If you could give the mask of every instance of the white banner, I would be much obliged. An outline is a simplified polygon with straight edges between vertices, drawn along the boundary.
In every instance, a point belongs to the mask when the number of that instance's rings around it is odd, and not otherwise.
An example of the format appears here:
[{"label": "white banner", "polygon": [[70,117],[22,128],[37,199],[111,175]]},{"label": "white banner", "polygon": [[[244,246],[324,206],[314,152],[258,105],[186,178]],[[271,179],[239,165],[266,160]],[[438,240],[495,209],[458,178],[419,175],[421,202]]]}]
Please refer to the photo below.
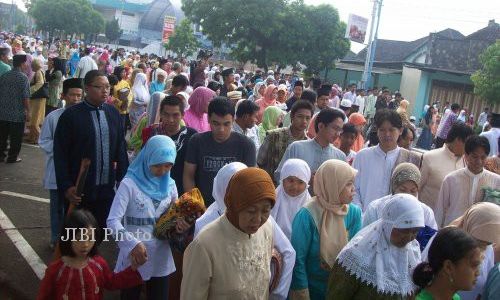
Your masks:
[{"label": "white banner", "polygon": [[368,19],[357,15],[351,14],[349,16],[348,23],[346,29],[345,37],[351,40],[352,41],[359,43],[364,43],[366,35],[366,33],[368,25]]}]

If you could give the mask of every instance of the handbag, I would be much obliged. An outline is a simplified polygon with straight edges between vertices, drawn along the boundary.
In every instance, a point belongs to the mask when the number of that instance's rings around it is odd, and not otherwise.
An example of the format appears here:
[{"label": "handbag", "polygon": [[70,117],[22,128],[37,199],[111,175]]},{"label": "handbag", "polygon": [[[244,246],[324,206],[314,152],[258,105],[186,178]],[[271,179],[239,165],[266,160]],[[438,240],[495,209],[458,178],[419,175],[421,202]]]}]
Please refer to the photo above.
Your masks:
[{"label": "handbag", "polygon": [[36,91],[30,96],[30,99],[34,99],[49,98],[48,87],[48,82],[46,82],[44,74],[42,72],[42,77],[44,81],[44,84]]}]

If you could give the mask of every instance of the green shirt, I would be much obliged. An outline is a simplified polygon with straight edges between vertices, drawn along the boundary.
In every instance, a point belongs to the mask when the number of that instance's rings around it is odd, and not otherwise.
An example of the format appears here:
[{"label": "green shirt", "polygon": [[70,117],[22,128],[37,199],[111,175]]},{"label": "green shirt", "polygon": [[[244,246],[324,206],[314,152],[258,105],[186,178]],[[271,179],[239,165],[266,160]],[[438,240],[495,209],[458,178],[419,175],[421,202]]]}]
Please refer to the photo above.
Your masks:
[{"label": "green shirt", "polygon": [[[415,299],[416,300],[432,300],[434,299],[432,295],[425,289],[424,289],[419,292],[421,293],[418,293]],[[452,298],[452,300],[459,300],[461,299],[459,295],[458,294],[454,294]]]},{"label": "green shirt", "polygon": [[1,76],[5,73],[11,70],[11,66],[7,64],[6,64],[2,61],[0,61],[0,76]]}]

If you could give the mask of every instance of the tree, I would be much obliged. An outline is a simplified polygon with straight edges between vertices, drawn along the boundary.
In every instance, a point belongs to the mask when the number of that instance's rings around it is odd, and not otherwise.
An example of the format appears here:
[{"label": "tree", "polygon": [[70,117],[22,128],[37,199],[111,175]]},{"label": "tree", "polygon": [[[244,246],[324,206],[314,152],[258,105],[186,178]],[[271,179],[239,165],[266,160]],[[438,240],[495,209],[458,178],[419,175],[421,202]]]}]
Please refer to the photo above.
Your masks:
[{"label": "tree", "polygon": [[474,84],[474,92],[488,102],[493,105],[500,103],[500,40],[497,40],[495,44],[490,45],[480,56],[480,61],[483,67],[477,71],[470,77]]},{"label": "tree", "polygon": [[105,27],[105,33],[106,37],[109,41],[110,42],[117,41],[115,40],[119,39],[123,31],[120,28],[119,23],[117,19],[114,19],[111,21],[106,22]]},{"label": "tree", "polygon": [[94,10],[88,0],[37,0],[30,3],[29,13],[35,20],[38,28],[48,32],[52,35],[57,31],[67,34],[96,34],[104,30],[104,20],[101,14]]},{"label": "tree", "polygon": [[200,44],[193,32],[192,25],[187,18],[182,20],[179,26],[175,30],[172,36],[170,36],[167,44],[165,44],[165,48],[175,53],[180,57],[186,57],[192,55],[200,46]]}]

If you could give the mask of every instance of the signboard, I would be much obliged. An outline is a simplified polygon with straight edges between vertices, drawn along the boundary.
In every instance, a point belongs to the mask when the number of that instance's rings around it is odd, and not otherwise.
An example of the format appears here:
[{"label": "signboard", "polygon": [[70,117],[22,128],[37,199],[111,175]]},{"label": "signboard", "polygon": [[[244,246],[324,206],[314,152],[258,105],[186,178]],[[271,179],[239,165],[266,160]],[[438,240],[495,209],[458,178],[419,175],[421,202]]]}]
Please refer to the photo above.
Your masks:
[{"label": "signboard", "polygon": [[176,17],[172,16],[165,16],[164,20],[163,33],[162,37],[162,41],[165,45],[168,41],[169,37],[173,34],[175,27]]},{"label": "signboard", "polygon": [[352,41],[359,43],[364,43],[365,38],[368,25],[368,19],[357,15],[350,14],[349,17],[345,35],[345,37],[351,40]]}]

